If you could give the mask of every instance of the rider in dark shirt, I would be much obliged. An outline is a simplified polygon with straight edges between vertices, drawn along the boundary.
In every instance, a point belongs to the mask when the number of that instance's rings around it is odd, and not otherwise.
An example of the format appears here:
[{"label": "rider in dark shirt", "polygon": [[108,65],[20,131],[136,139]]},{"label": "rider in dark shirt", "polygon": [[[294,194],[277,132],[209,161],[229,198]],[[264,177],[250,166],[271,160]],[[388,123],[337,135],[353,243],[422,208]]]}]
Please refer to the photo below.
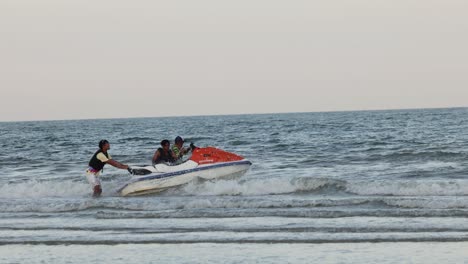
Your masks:
[{"label": "rider in dark shirt", "polygon": [[160,142],[162,147],[157,149],[153,157],[152,162],[153,164],[164,163],[162,162],[170,163],[174,162],[177,158],[171,150],[170,148],[170,144],[169,140],[166,139]]}]

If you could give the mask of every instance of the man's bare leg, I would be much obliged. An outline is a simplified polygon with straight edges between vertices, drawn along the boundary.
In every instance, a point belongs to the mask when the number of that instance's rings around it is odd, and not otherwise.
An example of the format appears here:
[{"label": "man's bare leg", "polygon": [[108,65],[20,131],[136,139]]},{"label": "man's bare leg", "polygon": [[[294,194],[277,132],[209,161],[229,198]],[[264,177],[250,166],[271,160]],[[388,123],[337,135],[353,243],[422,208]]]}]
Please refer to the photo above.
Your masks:
[{"label": "man's bare leg", "polygon": [[94,185],[93,192],[93,197],[99,197],[101,195],[102,191],[102,189],[100,185],[96,185],[95,187]]}]

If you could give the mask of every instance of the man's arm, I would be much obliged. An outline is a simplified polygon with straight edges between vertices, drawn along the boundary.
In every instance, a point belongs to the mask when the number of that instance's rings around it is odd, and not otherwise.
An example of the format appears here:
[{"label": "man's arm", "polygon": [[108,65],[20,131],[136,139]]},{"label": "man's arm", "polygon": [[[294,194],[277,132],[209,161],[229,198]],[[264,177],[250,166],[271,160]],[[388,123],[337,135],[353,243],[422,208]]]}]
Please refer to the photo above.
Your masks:
[{"label": "man's arm", "polygon": [[183,151],[184,155],[191,151],[191,148],[184,148]]},{"label": "man's arm", "polygon": [[128,165],[123,164],[111,159],[109,159],[106,163],[111,165],[117,168],[123,169],[127,169],[129,168]]},{"label": "man's arm", "polygon": [[153,157],[152,162],[152,163],[156,163],[155,162],[159,157],[160,153],[159,155],[159,151],[156,151]]}]

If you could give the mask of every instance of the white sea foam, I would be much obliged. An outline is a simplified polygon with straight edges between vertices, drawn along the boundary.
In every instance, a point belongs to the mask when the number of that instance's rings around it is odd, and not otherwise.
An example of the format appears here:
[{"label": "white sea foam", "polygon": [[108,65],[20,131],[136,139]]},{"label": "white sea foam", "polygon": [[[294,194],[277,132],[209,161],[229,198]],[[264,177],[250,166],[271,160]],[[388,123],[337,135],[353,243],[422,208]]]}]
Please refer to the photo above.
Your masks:
[{"label": "white sea foam", "polygon": [[[45,181],[33,180],[21,182],[5,183],[7,184],[0,185],[0,198],[52,198],[56,197],[63,198],[75,198],[90,197],[92,193],[92,188],[83,175],[83,179],[78,181],[69,179],[60,181],[52,180]],[[104,197],[116,195],[115,191],[122,183],[121,179],[117,180],[101,179],[103,191],[102,196]]]},{"label": "white sea foam", "polygon": [[0,186],[0,198],[31,198],[54,197],[82,197],[85,195],[89,195],[90,191],[90,186],[85,182],[79,182],[68,180],[63,181],[59,182],[55,181],[37,181],[33,180],[19,183],[8,183]]},{"label": "white sea foam", "polygon": [[195,195],[257,195],[280,194],[286,194],[300,192],[305,192],[322,191],[328,187],[332,187],[327,193],[331,194],[340,190],[350,193],[360,195],[425,196],[461,196],[468,195],[468,180],[417,180],[379,181],[345,181],[321,178],[305,177],[299,178],[287,179],[275,178],[265,180],[258,179],[241,182],[233,180],[198,183],[192,183],[186,186],[182,189],[186,194]]},{"label": "white sea foam", "polygon": [[439,169],[456,168],[461,168],[463,167],[462,164],[455,162],[451,162],[433,161],[428,161],[428,162],[416,164],[412,164],[411,167],[412,170],[435,170]]},{"label": "white sea foam", "polygon": [[349,182],[346,186],[346,191],[361,195],[384,195],[407,196],[453,196],[468,195],[468,180],[424,180],[400,180],[396,181],[369,181]]},{"label": "white sea foam", "polygon": [[[332,195],[341,191],[353,194],[369,196],[468,196],[468,180],[407,180],[387,181],[383,180],[375,181],[346,181],[312,177],[284,178],[275,177],[268,179],[254,179],[245,181],[229,180],[198,182],[193,182],[174,190],[170,190],[167,195],[171,195],[218,196],[232,195],[237,196],[254,196],[288,194],[308,192],[319,192]],[[8,183],[0,186],[0,198],[46,198],[61,197],[68,198],[88,196],[92,193],[89,184],[84,181],[65,180],[60,182],[54,181],[29,181],[18,183]],[[123,183],[118,181],[103,182],[104,191],[103,196],[116,196],[115,190]]]},{"label": "white sea foam", "polygon": [[193,183],[187,185],[182,189],[185,193],[193,195],[263,195],[272,194],[293,193],[298,189],[294,185],[286,181],[286,182],[278,178],[274,179],[264,180],[257,180],[240,183],[235,180],[224,180],[213,182],[205,182],[201,184]]},{"label": "white sea foam", "polygon": [[463,209],[468,208],[468,196],[458,197],[452,197],[454,196],[448,197],[441,196],[439,197],[419,197],[415,198],[409,197],[408,198],[396,197],[393,199],[388,198],[383,200],[384,203],[390,206],[398,207],[403,208],[416,208],[439,209]]},{"label": "white sea foam", "polygon": [[319,190],[328,185],[338,185],[341,181],[317,178],[296,178],[291,180],[278,178],[272,178],[267,180],[259,179],[241,182],[234,180],[222,180],[214,182],[210,182],[198,183],[194,182],[187,185],[182,189],[186,194],[195,195],[243,195],[247,196],[254,195],[285,194],[298,192]]}]

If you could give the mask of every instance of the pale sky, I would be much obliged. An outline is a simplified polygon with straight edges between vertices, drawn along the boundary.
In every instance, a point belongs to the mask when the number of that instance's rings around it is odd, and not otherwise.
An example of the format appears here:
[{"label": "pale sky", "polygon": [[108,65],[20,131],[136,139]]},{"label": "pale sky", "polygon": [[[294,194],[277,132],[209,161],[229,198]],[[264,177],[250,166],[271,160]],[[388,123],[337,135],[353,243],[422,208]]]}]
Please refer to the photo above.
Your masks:
[{"label": "pale sky", "polygon": [[0,121],[172,116],[327,111],[468,106],[468,0],[309,0],[305,1],[283,0],[168,0],[0,0]]}]

